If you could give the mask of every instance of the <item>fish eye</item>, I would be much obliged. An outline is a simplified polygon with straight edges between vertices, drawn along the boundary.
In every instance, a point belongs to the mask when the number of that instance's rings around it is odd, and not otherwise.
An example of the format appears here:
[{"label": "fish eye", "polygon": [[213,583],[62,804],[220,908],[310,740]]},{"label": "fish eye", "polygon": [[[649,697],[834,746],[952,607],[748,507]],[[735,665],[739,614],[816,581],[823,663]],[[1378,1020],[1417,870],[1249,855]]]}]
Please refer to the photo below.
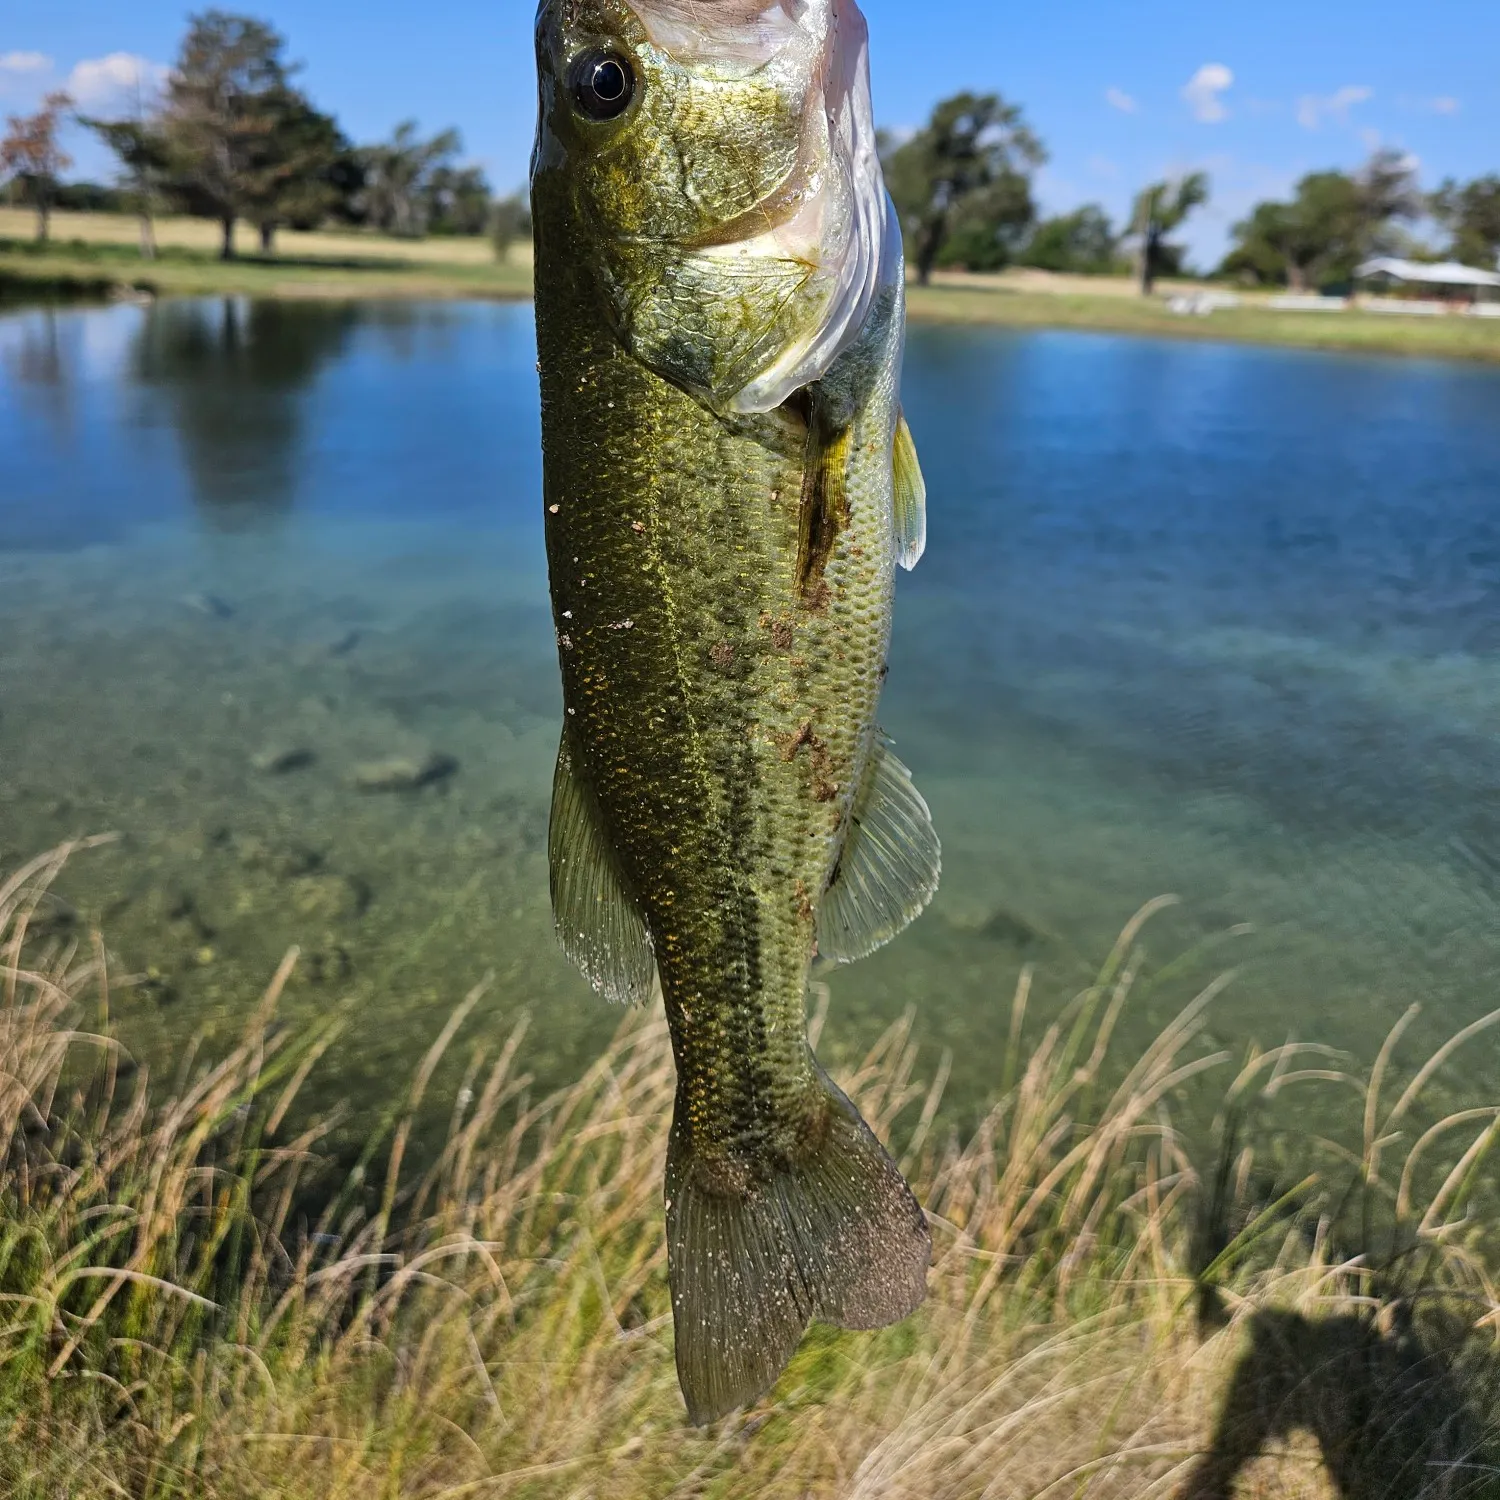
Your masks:
[{"label": "fish eye", "polygon": [[617,118],[630,106],[636,90],[636,75],[629,61],[617,53],[595,49],[580,55],[570,69],[569,84],[573,99],[581,112],[591,119],[602,121]]}]

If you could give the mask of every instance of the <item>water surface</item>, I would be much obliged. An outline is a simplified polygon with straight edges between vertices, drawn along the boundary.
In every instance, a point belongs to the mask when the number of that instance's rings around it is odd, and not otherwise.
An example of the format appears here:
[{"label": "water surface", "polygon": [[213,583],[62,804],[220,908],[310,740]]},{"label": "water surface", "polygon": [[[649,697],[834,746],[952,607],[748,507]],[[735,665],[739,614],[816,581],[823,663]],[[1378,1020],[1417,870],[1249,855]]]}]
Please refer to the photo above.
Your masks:
[{"label": "water surface", "polygon": [[[1472,367],[1062,333],[915,328],[905,395],[931,487],[929,556],[901,585],[885,722],[931,803],[945,846],[944,887],[931,913],[886,952],[835,974],[827,1050],[849,1057],[912,1005],[923,1042],[952,1050],[954,1113],[971,1113],[997,1089],[1015,979],[1035,964],[1042,1015],[1089,978],[1125,920],[1154,895],[1182,896],[1150,929],[1153,954],[1192,956],[1126,1023],[1143,1040],[1200,984],[1231,963],[1239,975],[1212,1012],[1213,1038],[1236,1048],[1299,1036],[1373,1056],[1381,1033],[1416,999],[1425,1004],[1416,1042],[1440,1037],[1494,1005],[1500,949],[1500,373]],[[333,306],[212,301],[5,316],[0,340],[0,866],[79,833],[119,830],[119,844],[78,857],[51,920],[103,920],[120,968],[147,978],[117,997],[117,1023],[144,1058],[170,1068],[190,1035],[231,1036],[288,944],[304,951],[285,1009],[295,1018],[350,1002],[356,1020],[323,1085],[365,1108],[392,1094],[464,991],[494,975],[464,1042],[487,1045],[527,1011],[532,1068],[550,1084],[582,1069],[615,1024],[553,949],[546,896],[545,811],[560,710],[541,547],[536,389],[529,308],[485,306]],[[361,792],[350,778],[363,763],[447,756],[458,769],[413,792]]]}]

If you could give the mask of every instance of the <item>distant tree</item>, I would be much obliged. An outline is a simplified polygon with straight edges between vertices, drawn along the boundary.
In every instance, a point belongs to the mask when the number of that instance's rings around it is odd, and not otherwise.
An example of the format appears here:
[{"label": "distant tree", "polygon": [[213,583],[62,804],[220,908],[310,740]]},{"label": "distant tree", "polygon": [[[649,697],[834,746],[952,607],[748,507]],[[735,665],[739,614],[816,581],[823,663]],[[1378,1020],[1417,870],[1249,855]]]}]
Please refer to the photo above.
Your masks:
[{"label": "distant tree", "polygon": [[1257,203],[1248,216],[1231,226],[1231,246],[1217,270],[1219,275],[1264,285],[1288,284],[1291,280],[1292,249],[1295,235],[1291,207],[1287,204],[1270,200]]},{"label": "distant tree", "polygon": [[154,217],[167,165],[165,142],[149,116],[161,101],[148,95],[146,81],[138,64],[133,70],[133,107],[128,117],[111,121],[80,116],[80,123],[94,131],[119,160],[134,210],[138,214],[140,251],[143,259],[152,261],[156,254]]},{"label": "distant tree", "polygon": [[1133,231],[1139,238],[1140,283],[1143,295],[1151,295],[1157,276],[1168,273],[1181,263],[1181,250],[1169,244],[1168,237],[1180,227],[1196,209],[1207,203],[1209,198],[1209,180],[1205,173],[1195,172],[1174,181],[1153,184],[1138,194],[1132,216]]},{"label": "distant tree", "polygon": [[111,121],[84,118],[82,122],[95,132],[115,154],[131,187],[131,197],[140,222],[140,247],[143,260],[153,260],[156,254],[154,217],[160,192],[169,167],[167,145],[159,129],[143,117]]},{"label": "distant tree", "polygon": [[71,158],[62,150],[58,139],[60,128],[73,102],[66,92],[57,91],[47,94],[39,111],[31,116],[9,116],[7,134],[0,141],[0,174],[18,180],[37,215],[37,240],[45,243],[49,239],[51,214],[61,175],[72,163]]},{"label": "distant tree", "polygon": [[503,262],[508,259],[512,246],[519,241],[529,241],[533,233],[529,197],[524,191],[495,201],[491,208],[490,235],[497,259]]},{"label": "distant tree", "polygon": [[483,235],[489,226],[494,195],[483,169],[477,166],[461,167],[440,166],[431,175],[423,191],[423,213],[430,233],[453,235]]},{"label": "distant tree", "polygon": [[428,216],[432,207],[431,191],[436,173],[450,166],[463,147],[458,131],[449,129],[426,141],[419,138],[417,122],[409,119],[398,126],[389,142],[364,148],[360,154],[366,176],[361,201],[366,221],[382,231],[404,237],[420,237],[428,228]]},{"label": "distant tree", "polygon": [[173,193],[190,211],[219,220],[222,230],[221,257],[233,259],[235,221],[262,215],[286,175],[285,153],[275,138],[300,97],[290,86],[282,36],[263,22],[215,9],[192,17],[175,69],[168,80],[164,105],[156,123],[169,165]]},{"label": "distant tree", "polygon": [[1444,182],[1430,199],[1430,212],[1450,235],[1448,254],[1453,259],[1478,268],[1495,270],[1500,262],[1500,177],[1493,174],[1462,185],[1451,179]]},{"label": "distant tree", "polygon": [[59,183],[53,199],[54,210],[87,213],[127,214],[134,211],[135,203],[134,194],[127,189],[85,180]]},{"label": "distant tree", "polygon": [[1118,240],[1107,213],[1098,204],[1087,204],[1071,213],[1050,218],[1037,226],[1018,259],[1021,264],[1049,271],[1098,274],[1114,270],[1118,257]]},{"label": "distant tree", "polygon": [[1269,201],[1258,204],[1247,218],[1232,227],[1233,246],[1220,268],[1221,272],[1267,283],[1286,283],[1296,292],[1351,281],[1359,263],[1375,254],[1408,252],[1411,247],[1400,223],[1418,217],[1426,202],[1418,191],[1412,163],[1398,153],[1380,152],[1356,176],[1333,170],[1312,173],[1302,178],[1290,203]]},{"label": "distant tree", "polygon": [[1399,224],[1419,219],[1426,210],[1428,201],[1419,185],[1415,160],[1406,153],[1384,148],[1375,152],[1356,176],[1363,219],[1363,254],[1371,255],[1398,251],[1403,247],[1396,231]]},{"label": "distant tree", "polygon": [[1044,147],[1024,120],[1022,110],[996,95],[962,93],[938,104],[925,128],[885,154],[886,179],[909,240],[920,279],[925,285],[941,260],[951,234],[965,263],[1003,264],[1017,240],[1035,219],[1029,172],[1047,159]]},{"label": "distant tree", "polygon": [[358,171],[354,150],[333,118],[315,109],[302,93],[289,88],[268,101],[273,123],[253,154],[254,178],[247,200],[246,215],[258,228],[262,253],[272,253],[277,229],[285,225],[306,228],[316,227],[350,191],[350,170]]},{"label": "distant tree", "polygon": [[1234,246],[1221,267],[1223,273],[1250,277],[1265,283],[1286,283],[1296,292],[1351,280],[1356,267],[1367,252],[1369,241],[1368,200],[1357,179],[1336,170],[1308,174],[1299,182],[1292,203],[1266,202],[1257,205],[1248,218],[1232,227]]}]

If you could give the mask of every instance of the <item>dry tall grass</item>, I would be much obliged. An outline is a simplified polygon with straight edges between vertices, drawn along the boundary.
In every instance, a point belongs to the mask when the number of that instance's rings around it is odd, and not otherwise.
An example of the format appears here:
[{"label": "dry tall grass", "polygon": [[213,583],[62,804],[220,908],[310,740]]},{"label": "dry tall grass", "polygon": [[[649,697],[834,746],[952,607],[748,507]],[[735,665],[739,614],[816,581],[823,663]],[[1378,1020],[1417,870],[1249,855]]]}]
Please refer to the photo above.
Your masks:
[{"label": "dry tall grass", "polygon": [[[291,1104],[343,1021],[301,1037],[276,1028],[275,1003],[297,956],[289,954],[233,1053],[160,1084],[129,1068],[108,1027],[112,975],[105,946],[47,918],[62,849],[0,883],[0,1267],[0,1485],[13,1496],[415,1497],[594,1496],[1072,1497],[1282,1495],[1475,1495],[1492,1492],[1490,1364],[1500,1305],[1470,1205],[1500,1123],[1500,1110],[1469,1110],[1420,1131],[1411,1124],[1451,1045],[1398,1088],[1395,1035],[1364,1080],[1299,1048],[1250,1057],[1228,1088],[1218,1159],[1196,1172],[1170,1111],[1226,1059],[1204,1053],[1198,1024],[1214,993],[1201,994],[1132,1065],[1114,1058],[1116,1025],[1140,974],[1140,921],[1126,931],[1095,986],[1028,1042],[1026,981],[1016,995],[1003,1098],[966,1145],[941,1128],[941,1080],[922,1086],[909,1021],[892,1028],[844,1085],[902,1161],[932,1217],[936,1252],[928,1305],[904,1326],[869,1336],[815,1330],[771,1398],[707,1431],[686,1430],[672,1364],[660,1197],[673,1065],[661,1017],[632,1013],[590,1074],[562,1093],[535,1101],[524,1070],[524,1029],[473,1044],[444,1149],[420,1171],[408,1166],[411,1119],[475,997],[454,1014],[347,1182],[331,1181],[318,1159],[318,1127],[290,1128]],[[1262,1165],[1263,1113],[1300,1089],[1355,1087],[1364,1143],[1319,1168]],[[312,1185],[325,1208],[315,1223],[298,1216]]]}]

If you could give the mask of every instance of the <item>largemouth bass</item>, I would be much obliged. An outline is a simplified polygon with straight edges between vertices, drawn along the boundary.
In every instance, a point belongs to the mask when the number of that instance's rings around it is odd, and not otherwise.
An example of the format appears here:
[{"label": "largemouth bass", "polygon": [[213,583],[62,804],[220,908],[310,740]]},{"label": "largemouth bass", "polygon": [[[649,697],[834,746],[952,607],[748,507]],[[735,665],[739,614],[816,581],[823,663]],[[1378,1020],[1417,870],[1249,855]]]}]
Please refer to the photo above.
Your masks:
[{"label": "largemouth bass", "polygon": [[814,955],[846,962],[876,950],[921,912],[937,887],[940,853],[926,805],[877,728],[897,565],[914,566],[925,543],[925,490],[898,402],[905,315],[901,237],[876,155],[864,20],[850,0],[542,0],[537,28],[541,107],[532,178],[548,555],[566,714],[554,789],[550,851],[555,919],[563,946],[598,990],[617,1001],[646,1001],[659,977],[679,1075],[665,1186],[677,1372],[692,1421],[709,1422],[769,1389],[814,1318],[861,1330],[900,1321],[923,1300],[931,1244],[921,1208],[873,1133],[815,1060],[806,1037],[805,1002]]}]

